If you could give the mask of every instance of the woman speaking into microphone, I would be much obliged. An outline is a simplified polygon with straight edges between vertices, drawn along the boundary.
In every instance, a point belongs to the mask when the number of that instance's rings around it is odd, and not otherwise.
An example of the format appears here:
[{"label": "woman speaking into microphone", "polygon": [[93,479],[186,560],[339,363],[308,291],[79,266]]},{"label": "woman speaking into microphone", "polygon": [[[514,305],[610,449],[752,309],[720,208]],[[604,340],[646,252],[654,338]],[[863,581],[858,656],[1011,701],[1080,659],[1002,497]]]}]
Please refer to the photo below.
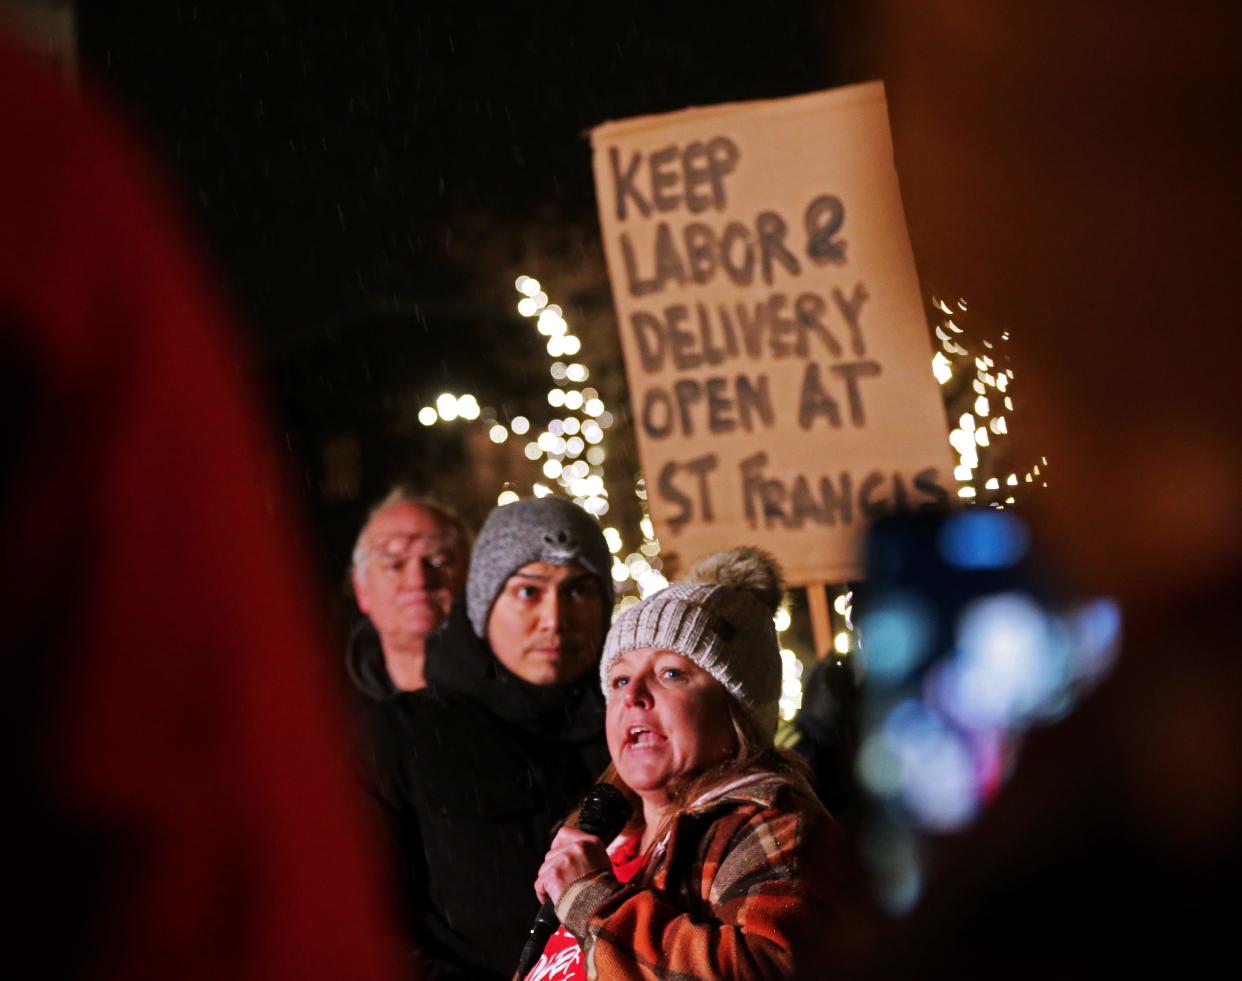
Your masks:
[{"label": "woman speaking into microphone", "polygon": [[607,700],[606,731],[612,764],[605,777],[633,803],[633,820],[611,844],[568,825],[558,831],[534,885],[541,900],[552,900],[561,924],[526,979],[541,981],[581,978],[778,978],[818,976],[825,965],[812,962],[828,929],[836,834],[829,815],[816,800],[795,757],[773,748],[782,671],[773,617],[784,593],[780,573],[772,558],[755,549],[734,549],[709,557],[692,572],[690,581],[676,584],[631,607],[616,620],[607,638],[600,675]]}]

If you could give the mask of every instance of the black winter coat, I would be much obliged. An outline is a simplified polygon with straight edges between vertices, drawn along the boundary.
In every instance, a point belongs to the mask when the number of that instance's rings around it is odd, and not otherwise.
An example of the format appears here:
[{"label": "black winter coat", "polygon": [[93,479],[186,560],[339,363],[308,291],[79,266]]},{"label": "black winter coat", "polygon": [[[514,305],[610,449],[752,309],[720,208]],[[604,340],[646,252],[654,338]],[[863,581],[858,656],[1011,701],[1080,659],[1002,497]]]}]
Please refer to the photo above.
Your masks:
[{"label": "black winter coat", "polygon": [[603,732],[604,706],[595,671],[571,687],[532,686],[506,670],[472,631],[461,602],[428,643],[427,690],[397,695],[372,705],[366,712],[364,737],[371,750],[379,795],[391,820],[401,863],[401,886],[407,902],[411,936],[423,978],[511,978],[538,905],[532,885],[558,823],[570,813],[609,762]]}]

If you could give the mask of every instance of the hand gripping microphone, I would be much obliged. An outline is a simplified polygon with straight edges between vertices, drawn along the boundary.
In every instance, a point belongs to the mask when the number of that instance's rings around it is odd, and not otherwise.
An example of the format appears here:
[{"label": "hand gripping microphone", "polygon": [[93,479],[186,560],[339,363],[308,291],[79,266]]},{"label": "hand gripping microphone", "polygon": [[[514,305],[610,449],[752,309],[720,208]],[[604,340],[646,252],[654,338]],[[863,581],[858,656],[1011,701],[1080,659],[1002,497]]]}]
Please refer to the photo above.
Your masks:
[{"label": "hand gripping microphone", "polygon": [[[606,845],[620,833],[632,813],[631,805],[616,787],[602,783],[594,786],[585,796],[579,808],[577,828],[582,831],[599,839]],[[544,903],[536,917],[521,954],[517,975],[519,981],[525,978],[541,956],[549,938],[559,925],[553,902],[549,897]]]}]

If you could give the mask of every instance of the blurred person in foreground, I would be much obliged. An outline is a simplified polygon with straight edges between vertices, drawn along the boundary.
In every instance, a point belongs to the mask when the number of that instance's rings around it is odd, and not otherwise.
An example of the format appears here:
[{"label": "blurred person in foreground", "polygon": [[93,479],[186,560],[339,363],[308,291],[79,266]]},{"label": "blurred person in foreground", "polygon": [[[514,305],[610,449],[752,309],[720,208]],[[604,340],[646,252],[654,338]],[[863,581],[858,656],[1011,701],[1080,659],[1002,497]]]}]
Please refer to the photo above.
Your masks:
[{"label": "blurred person in foreground", "polygon": [[882,4],[872,35],[885,65],[897,160],[916,254],[924,280],[969,302],[972,317],[1011,332],[1012,362],[1027,398],[1024,428],[1014,430],[1031,456],[1048,456],[1047,484],[1024,501],[1060,570],[1080,593],[1113,595],[1123,608],[1125,639],[1116,672],[1067,719],[1028,738],[1012,780],[974,828],[933,845],[925,897],[862,973],[872,976],[1100,977],[1133,968],[1198,973],[1233,960],[1237,887],[1242,871],[1242,668],[1236,610],[1242,583],[1242,451],[1236,335],[1239,305],[1236,268],[1242,138],[1234,121],[1242,85],[1242,8],[1217,1],[1180,9],[1166,5],[979,3]]},{"label": "blurred person in foreground", "polygon": [[611,844],[568,826],[559,831],[534,883],[539,898],[553,900],[561,925],[527,979],[620,978],[744,979],[830,976],[831,966],[818,957],[833,926],[833,894],[842,870],[834,861],[836,829],[804,777],[805,765],[774,747],[782,666],[773,617],[784,592],[778,568],[764,552],[742,548],[715,554],[692,571],[690,581],[675,584],[623,612],[609,633],[599,674],[607,699],[607,735],[612,764],[607,776],[635,805],[631,825]]},{"label": "blurred person in foreground", "polygon": [[461,523],[442,508],[399,487],[394,489],[372,509],[357,539],[352,558],[351,579],[359,610],[364,614],[351,633],[346,654],[347,673],[357,693],[372,702],[402,691],[414,691],[425,687],[426,638],[445,621],[453,603],[464,591],[470,544]]},{"label": "blurred person in foreground", "polygon": [[314,614],[309,564],[280,501],[287,500],[252,389],[243,382],[230,323],[177,229],[159,179],[110,119],[0,37],[0,346],[5,454],[0,465],[0,562],[7,571],[0,609],[3,624],[6,885],[18,908],[10,917],[4,961],[28,976],[209,979],[393,977],[368,830],[350,799],[335,710],[313,680],[325,629]]},{"label": "blurred person in foreground", "polygon": [[372,763],[402,857],[400,870],[414,946],[423,978],[510,978],[538,906],[530,887],[558,820],[576,804],[608,762],[603,733],[603,699],[594,680],[612,607],[611,555],[596,520],[566,499],[549,497],[525,499],[491,511],[473,547],[464,602],[456,604],[444,626],[428,639],[425,690],[397,695],[370,707],[364,733],[375,754]]}]

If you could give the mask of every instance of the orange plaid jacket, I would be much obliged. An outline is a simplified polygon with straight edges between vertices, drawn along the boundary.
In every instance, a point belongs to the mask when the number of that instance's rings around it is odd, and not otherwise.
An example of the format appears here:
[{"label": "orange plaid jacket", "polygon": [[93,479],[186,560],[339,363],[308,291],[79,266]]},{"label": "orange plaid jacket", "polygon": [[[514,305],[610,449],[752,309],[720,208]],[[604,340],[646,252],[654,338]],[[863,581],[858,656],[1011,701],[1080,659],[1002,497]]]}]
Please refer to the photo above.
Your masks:
[{"label": "orange plaid jacket", "polygon": [[572,883],[557,903],[557,916],[583,947],[587,977],[609,979],[760,979],[822,976],[824,965],[816,959],[833,918],[830,891],[837,835],[833,821],[803,781],[788,776],[765,773],[743,777],[701,799],[677,817],[643,873],[628,884],[620,884],[609,870],[592,871]]}]

